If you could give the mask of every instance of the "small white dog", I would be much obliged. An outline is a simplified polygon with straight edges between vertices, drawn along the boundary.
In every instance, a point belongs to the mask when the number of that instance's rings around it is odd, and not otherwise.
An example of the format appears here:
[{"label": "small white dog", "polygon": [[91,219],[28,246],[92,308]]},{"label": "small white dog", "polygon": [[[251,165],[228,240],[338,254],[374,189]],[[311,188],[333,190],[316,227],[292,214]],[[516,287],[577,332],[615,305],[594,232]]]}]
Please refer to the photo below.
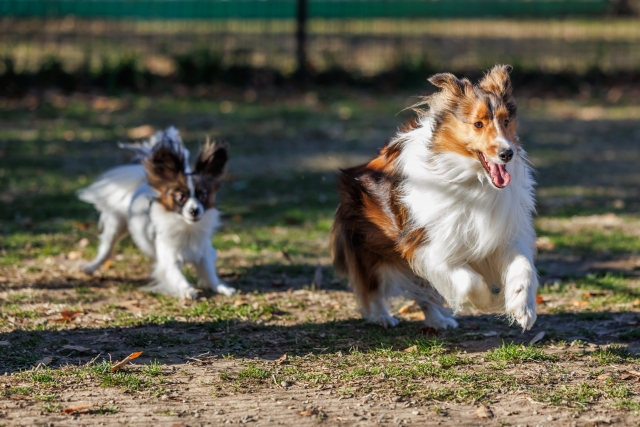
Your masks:
[{"label": "small white dog", "polygon": [[89,187],[78,192],[80,199],[95,206],[100,213],[100,223],[103,229],[97,255],[93,261],[82,266],[83,271],[92,275],[111,255],[114,247],[120,239],[130,233],[133,240],[140,250],[156,262],[151,277],[154,282],[144,289],[181,298],[195,298],[198,293],[181,272],[185,262],[195,266],[200,281],[219,294],[232,295],[237,291],[221,282],[216,271],[217,254],[211,243],[213,234],[220,223],[219,212],[215,206],[215,194],[221,186],[228,158],[226,142],[207,143],[199,152],[193,171],[189,164],[189,152],[185,147],[179,133],[173,126],[165,131],[158,133],[142,145],[120,145],[137,152],[142,163],[117,167],[108,171]]}]

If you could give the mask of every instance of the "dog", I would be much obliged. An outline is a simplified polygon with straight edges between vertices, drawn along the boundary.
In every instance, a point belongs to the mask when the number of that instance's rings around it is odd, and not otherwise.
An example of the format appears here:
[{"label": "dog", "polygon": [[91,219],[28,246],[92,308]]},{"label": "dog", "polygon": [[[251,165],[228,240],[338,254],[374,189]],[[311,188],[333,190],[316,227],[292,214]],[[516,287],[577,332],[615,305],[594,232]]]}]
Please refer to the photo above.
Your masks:
[{"label": "dog", "polygon": [[449,73],[436,74],[428,80],[440,90],[413,106],[417,116],[379,151],[379,155],[368,163],[341,171],[339,179],[340,202],[331,231],[332,255],[336,272],[347,277],[359,303],[364,318],[387,327],[397,326],[399,320],[391,316],[384,299],[401,289],[414,298],[424,313],[426,326],[438,329],[454,328],[458,325],[450,310],[443,306],[443,298],[456,313],[469,304],[485,311],[501,311],[525,330],[530,329],[536,320],[536,293],[538,278],[534,265],[536,237],[532,219],[535,210],[533,170],[516,134],[517,122],[517,106],[512,94],[509,65],[495,65],[475,86],[466,78],[460,79]]},{"label": "dog", "polygon": [[221,186],[228,159],[228,145],[224,140],[204,145],[197,156],[193,170],[189,163],[189,152],[184,145],[177,129],[171,127],[158,133],[141,145],[121,145],[121,147],[133,149],[141,163],[122,166],[111,169],[98,178],[96,182],[78,193],[80,200],[93,204],[100,213],[100,224],[102,228],[99,247],[95,259],[81,267],[84,272],[92,274],[109,259],[117,242],[129,233],[140,250],[155,262],[151,276],[154,282],[144,289],[180,298],[196,298],[197,292],[184,276],[182,268],[186,262],[195,266],[199,280],[215,292],[231,296],[236,290],[220,281],[216,269],[217,253],[210,240],[220,223],[220,215],[215,202],[216,193]]}]

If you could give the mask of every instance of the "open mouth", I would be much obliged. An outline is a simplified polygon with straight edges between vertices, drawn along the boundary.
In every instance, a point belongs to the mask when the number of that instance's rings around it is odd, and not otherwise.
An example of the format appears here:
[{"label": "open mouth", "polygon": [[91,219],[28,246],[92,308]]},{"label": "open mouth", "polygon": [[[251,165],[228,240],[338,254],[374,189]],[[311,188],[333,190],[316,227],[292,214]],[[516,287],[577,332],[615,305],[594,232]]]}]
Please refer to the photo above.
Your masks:
[{"label": "open mouth", "polygon": [[506,187],[510,183],[511,177],[503,164],[497,164],[486,159],[483,153],[478,151],[478,156],[484,168],[489,175],[492,183],[495,187],[501,189]]}]

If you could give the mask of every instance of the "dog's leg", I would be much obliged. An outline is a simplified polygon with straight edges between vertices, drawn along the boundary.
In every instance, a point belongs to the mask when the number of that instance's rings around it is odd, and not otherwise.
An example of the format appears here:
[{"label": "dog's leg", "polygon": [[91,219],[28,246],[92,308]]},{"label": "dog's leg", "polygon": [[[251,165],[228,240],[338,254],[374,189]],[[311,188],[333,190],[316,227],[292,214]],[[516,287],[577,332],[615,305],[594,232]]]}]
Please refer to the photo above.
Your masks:
[{"label": "dog's leg", "polygon": [[503,259],[504,271],[504,290],[505,310],[509,318],[517,322],[526,330],[530,329],[533,325],[537,317],[536,312],[536,293],[538,285],[538,279],[536,270],[533,261],[533,249],[528,249],[524,247],[515,247],[510,250]]},{"label": "dog's leg", "polygon": [[103,229],[102,233],[100,235],[100,242],[96,256],[91,262],[84,264],[80,267],[86,274],[92,274],[102,265],[107,261],[112,254],[113,249],[119,240],[127,234],[127,229],[126,220],[115,214],[106,212],[102,212],[100,218],[100,223]]},{"label": "dog's leg", "polygon": [[458,325],[457,321],[454,319],[451,310],[443,306],[444,299],[426,280],[416,277],[415,282],[417,283],[415,288],[409,289],[410,294],[423,311],[425,318],[424,322],[426,326],[436,329],[441,329],[456,328]]},{"label": "dog's leg", "polygon": [[185,299],[195,299],[197,296],[197,291],[188,281],[185,277],[182,271],[182,263],[178,261],[176,254],[168,247],[156,241],[156,250],[157,258],[152,275],[154,283],[147,287],[143,288],[143,290],[159,293]]},{"label": "dog's leg", "polygon": [[217,261],[217,252],[213,247],[209,247],[204,255],[199,262],[195,263],[195,265],[199,279],[217,293],[228,296],[236,294],[236,289],[225,284],[226,283],[221,282],[217,274],[215,265]]},{"label": "dog's leg", "polygon": [[495,299],[489,286],[483,277],[470,266],[466,264],[455,266],[449,265],[446,260],[442,260],[437,254],[426,253],[421,256],[418,272],[431,283],[436,290],[443,296],[454,310],[457,311],[461,309],[463,305],[469,303],[482,310],[491,310],[495,304]]}]

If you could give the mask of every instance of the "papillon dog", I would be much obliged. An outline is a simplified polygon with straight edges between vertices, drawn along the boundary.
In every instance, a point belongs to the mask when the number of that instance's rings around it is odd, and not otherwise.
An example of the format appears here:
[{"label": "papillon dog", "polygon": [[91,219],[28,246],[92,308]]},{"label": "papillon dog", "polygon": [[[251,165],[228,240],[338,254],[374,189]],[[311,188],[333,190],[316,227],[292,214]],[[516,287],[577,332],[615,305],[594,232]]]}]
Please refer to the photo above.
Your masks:
[{"label": "papillon dog", "polygon": [[144,289],[181,298],[196,298],[197,292],[185,277],[182,270],[185,263],[194,264],[199,280],[215,292],[227,295],[235,294],[235,289],[221,282],[216,271],[217,252],[212,245],[211,239],[220,222],[220,216],[215,203],[216,194],[222,183],[228,158],[227,142],[221,141],[204,145],[197,156],[193,170],[189,162],[189,152],[184,145],[179,133],[173,126],[157,134],[141,145],[120,145],[136,151],[141,163],[122,166],[111,169],[98,178],[96,182],[78,193],[80,200],[93,204],[100,213],[100,224],[102,228],[99,247],[95,259],[81,267],[86,273],[92,274],[109,259],[115,246],[120,239],[129,234],[138,248],[155,262],[151,275],[153,282]]},{"label": "papillon dog", "polygon": [[332,229],[332,250],[335,270],[348,278],[360,305],[364,317],[385,327],[397,325],[399,321],[389,313],[384,300],[398,289],[406,290],[424,311],[426,326],[441,329],[458,326],[450,310],[443,306],[443,298],[455,312],[470,304],[481,310],[503,312],[525,330],[531,328],[536,319],[536,292],[538,280],[534,263],[536,238],[532,218],[535,212],[533,171],[516,134],[517,118],[510,77],[511,65],[496,65],[475,86],[466,78],[460,79],[449,73],[436,74],[428,80],[440,90],[413,106],[418,116],[382,148],[378,156],[367,164],[343,170],[339,180],[340,202]]}]

